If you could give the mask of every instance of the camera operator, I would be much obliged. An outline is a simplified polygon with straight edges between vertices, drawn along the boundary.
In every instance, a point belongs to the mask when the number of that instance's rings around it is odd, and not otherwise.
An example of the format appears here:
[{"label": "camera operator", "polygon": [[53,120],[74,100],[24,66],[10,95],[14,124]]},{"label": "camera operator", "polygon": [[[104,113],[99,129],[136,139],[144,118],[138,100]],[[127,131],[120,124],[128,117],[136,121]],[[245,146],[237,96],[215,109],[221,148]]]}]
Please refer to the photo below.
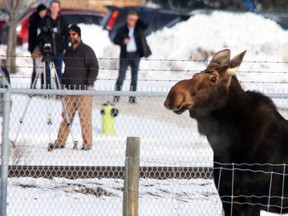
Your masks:
[{"label": "camera operator", "polygon": [[[49,63],[51,61],[54,63],[58,78],[61,84],[62,70],[64,51],[68,44],[68,26],[65,20],[60,13],[60,1],[56,0],[52,0],[50,4],[50,8],[47,12],[46,16],[42,20],[40,27],[40,33],[38,37],[38,42],[40,46],[40,55],[44,58],[41,60],[45,61],[46,73],[46,87],[43,74],[42,75],[41,83],[43,88],[47,89],[51,88],[51,73]],[[57,84],[59,83],[55,79],[57,88],[61,88],[61,85]]]},{"label": "camera operator", "polygon": [[43,4],[39,4],[37,7],[36,11],[29,17],[29,23],[28,42],[28,49],[31,54],[33,62],[33,69],[31,83],[30,88],[34,88],[33,84],[34,84],[35,79],[36,75],[36,59],[38,56],[39,48],[37,45],[37,40],[38,34],[37,36],[37,31],[41,23],[41,19],[46,16],[47,9],[45,5]]}]

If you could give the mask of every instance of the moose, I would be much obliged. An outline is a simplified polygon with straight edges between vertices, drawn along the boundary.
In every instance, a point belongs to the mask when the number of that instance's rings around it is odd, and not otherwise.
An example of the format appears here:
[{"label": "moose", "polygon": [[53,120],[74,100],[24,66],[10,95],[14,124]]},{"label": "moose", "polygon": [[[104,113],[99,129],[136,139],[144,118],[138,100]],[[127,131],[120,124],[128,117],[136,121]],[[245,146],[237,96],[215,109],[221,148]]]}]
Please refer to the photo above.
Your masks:
[{"label": "moose", "polygon": [[277,110],[276,106],[270,98],[257,91],[245,91],[241,86],[236,74],[243,60],[246,50],[230,59],[230,49],[225,49],[215,54],[205,70],[195,74],[191,79],[181,80],[171,88],[163,105],[177,114],[181,114],[187,110],[191,118],[196,119],[198,132],[206,137],[213,151],[213,168],[214,182],[220,196],[225,216],[260,216],[261,210],[282,214],[288,212],[288,166],[288,123]]}]

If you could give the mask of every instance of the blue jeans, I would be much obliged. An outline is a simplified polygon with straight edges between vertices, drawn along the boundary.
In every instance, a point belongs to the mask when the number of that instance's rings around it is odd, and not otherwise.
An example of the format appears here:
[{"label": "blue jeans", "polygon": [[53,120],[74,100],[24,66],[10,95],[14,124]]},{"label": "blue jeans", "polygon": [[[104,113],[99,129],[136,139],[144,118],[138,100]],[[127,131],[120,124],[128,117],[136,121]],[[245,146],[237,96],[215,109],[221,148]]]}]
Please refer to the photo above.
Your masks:
[{"label": "blue jeans", "polygon": [[[56,76],[54,77],[57,89],[59,89],[61,88],[62,68],[64,54],[62,53],[60,53],[55,56],[51,57],[51,62],[53,62],[55,67],[58,78],[59,79],[60,85],[59,84],[57,80],[56,81]],[[45,62],[46,80],[46,87],[44,81],[44,76],[42,73],[41,78],[41,83],[42,88],[49,89],[51,89],[51,78],[53,79],[51,76],[51,71],[48,63],[46,62]]]},{"label": "blue jeans", "polygon": [[115,86],[115,90],[120,91],[121,91],[123,84],[124,81],[126,76],[126,72],[128,68],[128,66],[130,66],[131,72],[131,76],[130,91],[136,91],[137,89],[138,73],[140,61],[140,57],[139,54],[135,53],[128,53],[125,59],[120,59],[119,69],[119,73]]}]

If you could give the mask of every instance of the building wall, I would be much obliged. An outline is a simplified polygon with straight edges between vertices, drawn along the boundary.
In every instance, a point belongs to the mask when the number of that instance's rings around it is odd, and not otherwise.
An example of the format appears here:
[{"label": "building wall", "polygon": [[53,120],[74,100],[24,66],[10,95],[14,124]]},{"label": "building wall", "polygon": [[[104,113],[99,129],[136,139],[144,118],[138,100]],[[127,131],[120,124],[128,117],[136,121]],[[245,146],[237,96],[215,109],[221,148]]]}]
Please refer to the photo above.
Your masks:
[{"label": "building wall", "polygon": [[[74,8],[92,8],[90,9],[99,8],[97,9],[105,8],[105,5],[123,6],[127,6],[144,5],[146,2],[146,0],[60,0],[62,8],[63,7]],[[0,6],[4,4],[4,0],[0,0]],[[45,2],[49,2],[48,0]],[[43,2],[45,1],[40,1]]]},{"label": "building wall", "polygon": [[61,6],[64,7],[68,7],[87,8],[92,8],[90,9],[99,8],[105,8],[105,5],[112,5],[121,7],[122,6],[129,6],[144,5],[146,1],[147,0],[61,0]]}]

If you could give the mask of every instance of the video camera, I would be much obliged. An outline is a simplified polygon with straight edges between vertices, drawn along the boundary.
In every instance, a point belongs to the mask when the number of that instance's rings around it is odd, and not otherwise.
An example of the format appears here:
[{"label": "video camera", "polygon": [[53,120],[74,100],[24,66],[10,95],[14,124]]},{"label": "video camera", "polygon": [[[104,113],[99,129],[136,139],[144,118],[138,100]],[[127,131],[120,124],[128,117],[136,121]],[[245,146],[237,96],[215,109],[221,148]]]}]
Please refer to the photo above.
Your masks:
[{"label": "video camera", "polygon": [[43,27],[41,28],[41,32],[39,36],[40,53],[43,57],[44,62],[45,61],[50,60],[51,56],[55,56],[56,55],[55,46],[55,42],[54,37],[55,31],[52,25],[50,15],[47,11],[46,19]]}]

